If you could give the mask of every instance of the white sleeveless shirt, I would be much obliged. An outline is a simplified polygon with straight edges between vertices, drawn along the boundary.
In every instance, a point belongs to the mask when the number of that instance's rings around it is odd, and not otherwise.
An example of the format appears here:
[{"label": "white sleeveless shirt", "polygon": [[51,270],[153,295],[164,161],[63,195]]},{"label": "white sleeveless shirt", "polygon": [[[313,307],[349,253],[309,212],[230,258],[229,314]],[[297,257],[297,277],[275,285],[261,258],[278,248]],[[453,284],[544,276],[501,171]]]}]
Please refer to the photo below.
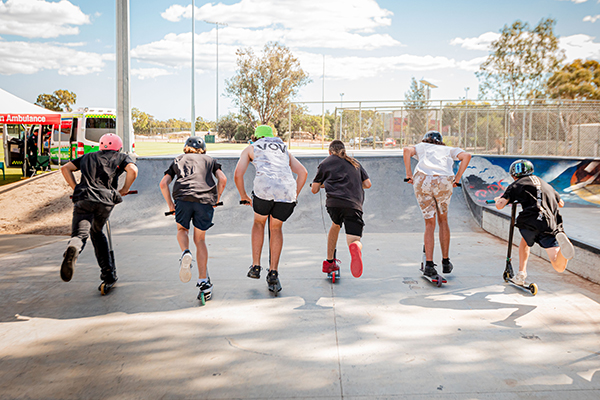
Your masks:
[{"label": "white sleeveless shirt", "polygon": [[253,163],[256,169],[256,175],[254,181],[254,194],[259,198],[265,200],[273,200],[277,202],[282,202],[291,203],[296,201],[296,182],[293,176],[290,166],[290,157],[286,145],[280,138],[272,137],[264,137],[253,143],[254,155]]}]

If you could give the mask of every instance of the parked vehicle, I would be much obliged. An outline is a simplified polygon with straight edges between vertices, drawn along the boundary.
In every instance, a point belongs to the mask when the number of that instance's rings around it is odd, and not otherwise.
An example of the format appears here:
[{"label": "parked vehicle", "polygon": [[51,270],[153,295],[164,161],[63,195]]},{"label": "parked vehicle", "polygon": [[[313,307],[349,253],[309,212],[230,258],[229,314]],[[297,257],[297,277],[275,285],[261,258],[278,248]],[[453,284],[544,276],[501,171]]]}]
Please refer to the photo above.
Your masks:
[{"label": "parked vehicle", "polygon": [[386,138],[384,142],[384,147],[396,147],[397,145],[395,139],[391,138]]}]

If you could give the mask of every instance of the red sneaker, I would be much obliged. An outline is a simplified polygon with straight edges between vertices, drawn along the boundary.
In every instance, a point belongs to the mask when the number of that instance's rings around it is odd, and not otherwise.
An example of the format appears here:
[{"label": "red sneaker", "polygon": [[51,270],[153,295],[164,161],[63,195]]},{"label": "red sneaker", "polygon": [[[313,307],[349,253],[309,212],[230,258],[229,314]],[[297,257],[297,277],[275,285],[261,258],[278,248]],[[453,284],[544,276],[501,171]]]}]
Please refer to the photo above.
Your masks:
[{"label": "red sneaker", "polygon": [[328,262],[326,259],[324,262],[323,260],[323,265],[322,270],[324,273],[328,273],[339,270],[340,269],[339,264],[340,261],[339,260],[335,260],[332,262]]},{"label": "red sneaker", "polygon": [[352,243],[349,245],[349,249],[351,256],[351,272],[353,276],[357,278],[361,276],[363,271],[363,267],[362,254],[360,247],[356,243]]}]

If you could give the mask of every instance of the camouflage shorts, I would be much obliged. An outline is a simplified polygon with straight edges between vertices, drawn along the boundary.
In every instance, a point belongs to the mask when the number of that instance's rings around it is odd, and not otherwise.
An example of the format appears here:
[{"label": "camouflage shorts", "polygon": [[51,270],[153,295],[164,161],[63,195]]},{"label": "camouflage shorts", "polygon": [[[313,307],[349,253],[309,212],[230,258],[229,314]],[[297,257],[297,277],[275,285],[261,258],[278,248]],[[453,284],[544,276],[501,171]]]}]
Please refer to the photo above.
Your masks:
[{"label": "camouflage shorts", "polygon": [[425,219],[429,219],[434,218],[438,209],[441,214],[447,214],[452,194],[453,186],[453,176],[436,176],[426,175],[419,172],[414,177],[414,189],[417,201],[421,209]]}]

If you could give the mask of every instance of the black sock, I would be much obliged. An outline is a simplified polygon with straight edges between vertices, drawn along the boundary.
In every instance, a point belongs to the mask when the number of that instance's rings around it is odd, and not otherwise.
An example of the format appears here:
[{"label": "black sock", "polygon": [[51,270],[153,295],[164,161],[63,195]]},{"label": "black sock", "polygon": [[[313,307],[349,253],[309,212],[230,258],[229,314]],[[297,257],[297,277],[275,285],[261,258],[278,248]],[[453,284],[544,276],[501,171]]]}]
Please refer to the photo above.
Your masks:
[{"label": "black sock", "polygon": [[334,261],[334,259],[328,260],[330,259],[325,260],[330,263],[333,263]]},{"label": "black sock", "polygon": [[442,261],[443,264],[448,264],[450,262],[449,258],[443,258]]},{"label": "black sock", "polygon": [[426,261],[426,266],[430,267],[434,267],[434,262],[432,261]]}]

